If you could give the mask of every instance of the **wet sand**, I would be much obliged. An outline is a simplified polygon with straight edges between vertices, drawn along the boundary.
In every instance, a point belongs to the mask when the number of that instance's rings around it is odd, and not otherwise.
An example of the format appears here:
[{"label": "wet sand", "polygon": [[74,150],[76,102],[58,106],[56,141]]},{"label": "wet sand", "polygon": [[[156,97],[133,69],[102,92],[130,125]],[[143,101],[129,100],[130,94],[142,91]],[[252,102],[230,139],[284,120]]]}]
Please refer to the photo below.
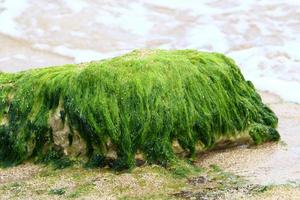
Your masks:
[{"label": "wet sand", "polygon": [[300,105],[291,103],[285,102],[277,96],[266,92],[260,92],[264,102],[272,108],[279,118],[278,130],[281,136],[281,141],[278,143],[269,143],[258,146],[251,146],[245,145],[228,149],[214,151],[198,155],[197,165],[207,167],[214,164],[219,166],[225,170],[244,177],[252,182],[259,184],[283,184],[291,182],[300,182]]}]

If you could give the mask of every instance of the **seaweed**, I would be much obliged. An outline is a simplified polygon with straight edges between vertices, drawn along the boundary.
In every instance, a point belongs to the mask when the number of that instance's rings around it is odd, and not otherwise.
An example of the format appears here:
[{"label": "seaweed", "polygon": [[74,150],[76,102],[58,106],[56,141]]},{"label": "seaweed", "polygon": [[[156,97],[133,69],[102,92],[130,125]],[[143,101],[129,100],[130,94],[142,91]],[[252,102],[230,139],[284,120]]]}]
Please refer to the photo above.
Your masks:
[{"label": "seaweed", "polygon": [[17,73],[0,73],[0,161],[17,164],[29,159],[49,161],[52,150],[58,148],[60,153],[54,155],[55,159],[59,156],[70,159],[84,158],[93,162],[93,158],[102,158],[98,161],[104,160],[111,150],[115,151],[116,156],[115,167],[121,169],[135,167],[135,155],[140,152],[149,163],[158,163],[164,166],[177,159],[172,146],[173,142],[177,141],[183,150],[193,157],[196,151],[196,146],[200,144],[204,150],[213,148],[220,138],[235,138],[246,131],[256,144],[268,141],[278,141],[280,136],[276,130],[278,120],[274,113],[262,101],[251,82],[245,80],[240,70],[233,60],[219,53],[211,53],[192,50],[136,50],[130,53],[110,59],[86,63],[36,69]]}]

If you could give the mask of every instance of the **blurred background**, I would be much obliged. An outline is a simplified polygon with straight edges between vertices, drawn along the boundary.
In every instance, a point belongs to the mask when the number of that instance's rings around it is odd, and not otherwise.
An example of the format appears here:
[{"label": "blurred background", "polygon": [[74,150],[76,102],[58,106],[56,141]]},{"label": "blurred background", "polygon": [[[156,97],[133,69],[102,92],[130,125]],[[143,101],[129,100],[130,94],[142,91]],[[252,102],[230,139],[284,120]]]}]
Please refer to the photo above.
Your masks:
[{"label": "blurred background", "polygon": [[253,82],[258,89],[272,92],[279,95],[286,100],[300,103],[300,1],[294,0],[176,0],[139,0],[133,1],[123,0],[0,0],[0,71],[13,72],[32,68],[70,63],[77,63],[106,58],[122,54],[138,48],[183,49],[194,49],[221,52],[234,59],[241,68],[245,77]]}]

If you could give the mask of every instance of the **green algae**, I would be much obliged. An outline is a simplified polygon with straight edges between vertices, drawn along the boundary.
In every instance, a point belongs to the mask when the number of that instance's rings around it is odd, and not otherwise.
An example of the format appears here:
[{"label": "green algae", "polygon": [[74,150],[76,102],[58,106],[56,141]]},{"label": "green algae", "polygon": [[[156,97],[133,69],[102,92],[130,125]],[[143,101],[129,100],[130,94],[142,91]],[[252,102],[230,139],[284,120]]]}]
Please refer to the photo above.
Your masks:
[{"label": "green algae", "polygon": [[[173,141],[177,141],[181,147],[193,157],[195,153],[196,145],[200,143],[203,149],[209,149],[215,146],[219,138],[230,138],[238,136],[243,132],[248,132],[255,144],[279,140],[279,133],[275,130],[278,120],[274,113],[264,104],[250,81],[246,81],[233,60],[221,54],[201,52],[194,50],[137,50],[128,54],[107,60],[76,65],[69,65],[31,70],[18,73],[0,73],[0,161],[17,164],[29,159],[40,161],[47,160],[53,155],[59,155],[64,158],[85,156],[88,160],[95,158],[105,158],[111,149],[115,150],[117,159],[113,166],[120,168],[132,168],[135,164],[135,155],[140,152],[148,162],[165,165],[176,158],[172,146]],[[86,149],[77,151],[74,156],[73,150]]]}]

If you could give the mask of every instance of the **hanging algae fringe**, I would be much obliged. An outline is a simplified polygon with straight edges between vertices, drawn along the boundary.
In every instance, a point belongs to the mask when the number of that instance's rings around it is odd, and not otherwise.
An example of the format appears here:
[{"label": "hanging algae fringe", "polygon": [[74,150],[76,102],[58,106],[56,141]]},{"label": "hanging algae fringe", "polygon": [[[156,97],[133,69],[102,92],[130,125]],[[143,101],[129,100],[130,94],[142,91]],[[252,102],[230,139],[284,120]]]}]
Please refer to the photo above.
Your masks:
[{"label": "hanging algae fringe", "polygon": [[275,129],[278,120],[272,111],[264,104],[250,81],[246,81],[233,60],[218,53],[209,53],[192,50],[136,50],[125,55],[107,60],[82,64],[31,70],[17,73],[0,73],[0,161],[17,164],[28,159],[46,161],[57,158],[85,156],[88,161],[98,158],[105,158],[111,147],[115,150],[117,157],[115,165],[121,168],[129,168],[135,165],[135,156],[138,152],[143,154],[146,161],[165,164],[176,158],[171,144],[175,141],[192,157],[195,153],[195,146],[200,143],[203,149],[213,148],[219,138],[231,138],[243,133],[249,134],[256,145],[263,142],[279,140],[279,134]]}]

